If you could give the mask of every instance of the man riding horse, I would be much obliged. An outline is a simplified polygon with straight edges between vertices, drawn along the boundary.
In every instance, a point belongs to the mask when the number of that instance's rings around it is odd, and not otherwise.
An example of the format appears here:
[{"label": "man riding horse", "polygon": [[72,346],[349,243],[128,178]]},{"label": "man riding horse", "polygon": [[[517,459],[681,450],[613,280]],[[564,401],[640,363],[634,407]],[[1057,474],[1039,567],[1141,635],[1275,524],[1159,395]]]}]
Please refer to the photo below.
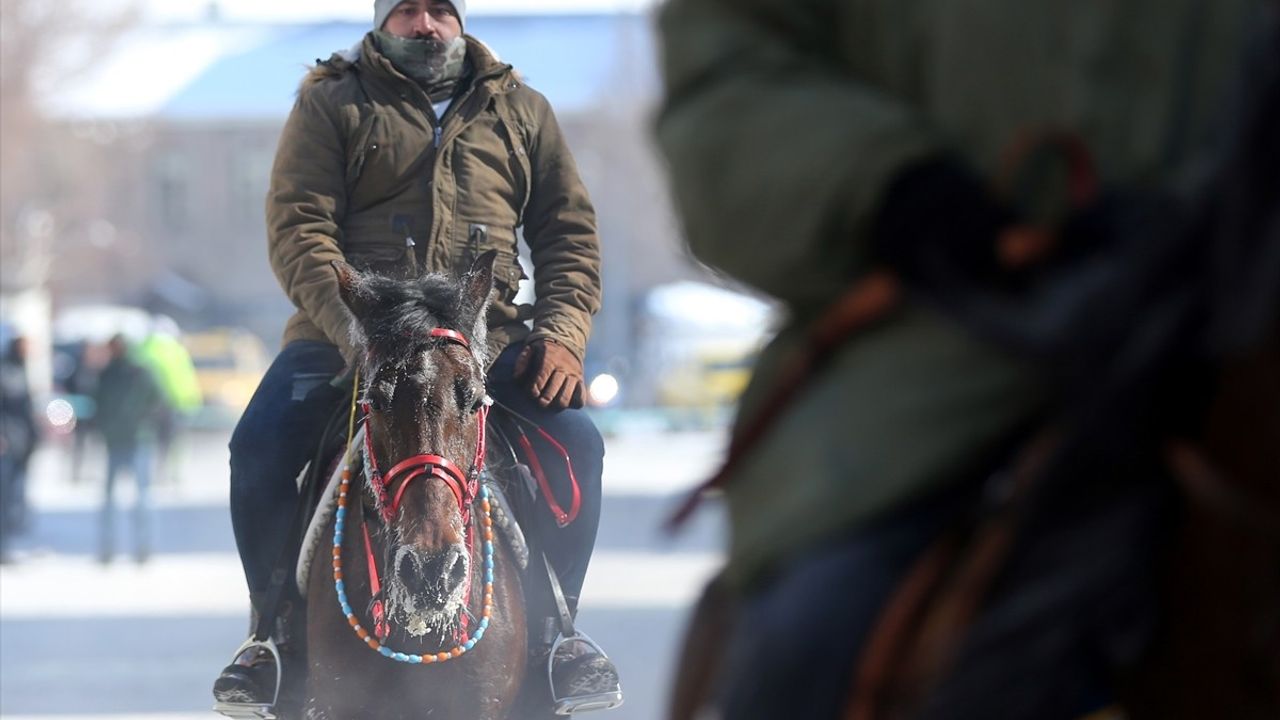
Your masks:
[{"label": "man riding horse", "polygon": [[[265,605],[272,574],[289,539],[288,522],[297,501],[296,477],[313,453],[325,423],[340,399],[330,380],[358,364],[332,261],[342,260],[360,269],[401,277],[433,272],[461,274],[485,251],[496,251],[495,297],[488,314],[488,391],[497,403],[546,432],[529,434],[541,470],[555,497],[581,496],[574,518],[551,517],[555,502],[544,502],[530,526],[556,574],[571,611],[576,608],[598,527],[604,443],[584,411],[583,356],[601,296],[599,244],[593,207],[548,102],[478,40],[463,33],[466,7],[464,0],[376,0],[373,29],[354,47],[318,64],[305,78],[279,143],[267,204],[270,263],[297,312],[286,325],[284,344],[238,424],[231,440],[231,502],[234,531],[256,613],[275,613]],[[610,660],[587,643],[570,643],[555,654],[552,696],[564,700],[619,691],[617,672]],[[223,671],[213,690],[219,701],[259,705],[270,700],[274,663],[262,653],[245,653]],[[533,260],[536,301],[531,305],[514,302],[522,273],[516,235],[521,227]],[[566,448],[571,468],[562,453],[547,436]]]},{"label": "man riding horse", "polygon": [[[1207,252],[1212,242],[1182,243],[1192,224],[1175,199],[1213,170],[1222,108],[1229,106],[1247,31],[1258,25],[1262,0],[904,2],[898,1],[670,0],[661,13],[667,94],[656,125],[691,251],[707,264],[785,303],[788,323],[764,352],[742,403],[723,484],[730,530],[728,563],[691,625],[673,718],[728,718],[1079,718],[1118,700],[1118,680],[1151,645],[1156,542],[1169,486],[1132,465],[1144,433],[1167,429],[1176,414],[1148,414],[1156,404],[1116,389],[1108,362],[1150,339],[1169,337],[1187,316],[1136,312],[1144,292],[1176,292],[1201,279],[1209,262],[1139,263],[1127,286],[1114,263],[1185,246]],[[1023,497],[1024,477],[1039,477],[1037,523],[1022,524],[1013,548],[996,531],[1010,500]],[[1165,358],[1139,355],[1123,390],[1139,389]],[[1048,414],[1062,407],[1081,411],[1061,434],[1037,437]],[[953,537],[993,540],[967,555],[933,553]],[[1026,475],[1023,468],[1046,468],[1045,456],[1069,460],[1070,473]],[[964,602],[937,604],[934,588],[953,588]],[[968,617],[962,645],[941,631]],[[945,664],[912,665],[926,650],[948,659]],[[1075,311],[1111,291],[1118,302]],[[914,711],[888,715],[867,709],[896,704]],[[1195,384],[1170,397],[1191,401]],[[1258,583],[1274,569],[1257,565]]]}]

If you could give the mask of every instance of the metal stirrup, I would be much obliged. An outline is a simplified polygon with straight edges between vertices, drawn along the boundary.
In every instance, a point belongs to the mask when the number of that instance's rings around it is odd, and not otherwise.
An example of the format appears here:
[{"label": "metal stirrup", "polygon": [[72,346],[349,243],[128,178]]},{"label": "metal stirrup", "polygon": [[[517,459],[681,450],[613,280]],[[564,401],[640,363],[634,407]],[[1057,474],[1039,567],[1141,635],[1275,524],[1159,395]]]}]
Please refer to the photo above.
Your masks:
[{"label": "metal stirrup", "polygon": [[275,707],[279,699],[283,674],[281,655],[273,639],[260,640],[251,637],[242,644],[233,657],[233,662],[246,652],[253,649],[265,650],[271,655],[275,665],[275,685],[270,703],[256,702],[216,701],[212,710],[235,720],[276,720]]},{"label": "metal stirrup", "polygon": [[556,573],[545,553],[541,553],[559,619],[559,635],[552,644],[547,659],[547,681],[552,693],[553,709],[556,715],[567,716],[583,712],[613,709],[623,704],[623,697],[620,686],[612,691],[577,697],[560,697],[556,690],[553,671],[556,653],[560,647],[570,642],[580,642],[586,644],[602,657],[609,659],[607,655],[597,642],[576,629]]}]

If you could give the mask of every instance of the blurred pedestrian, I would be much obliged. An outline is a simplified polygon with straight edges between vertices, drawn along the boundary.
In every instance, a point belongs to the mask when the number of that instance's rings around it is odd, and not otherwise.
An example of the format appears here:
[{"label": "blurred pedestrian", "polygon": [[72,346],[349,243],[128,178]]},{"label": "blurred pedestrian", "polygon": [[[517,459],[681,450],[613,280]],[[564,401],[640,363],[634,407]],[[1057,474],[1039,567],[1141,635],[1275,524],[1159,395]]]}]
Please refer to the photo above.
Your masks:
[{"label": "blurred pedestrian", "polygon": [[156,416],[163,404],[162,392],[151,372],[131,357],[128,341],[121,335],[116,335],[108,341],[109,361],[100,374],[94,396],[96,406],[95,425],[106,446],[107,462],[104,497],[100,526],[99,560],[106,564],[113,559],[115,547],[115,495],[117,479],[122,471],[133,473],[137,491],[133,515],[135,559],[144,563],[150,556],[150,495],[154,458]]},{"label": "blurred pedestrian", "polygon": [[[689,244],[697,258],[787,305],[788,323],[762,355],[734,428],[732,463],[717,479],[728,501],[729,561],[694,622],[683,680],[677,700],[682,719],[694,715],[700,697],[723,719],[873,717],[845,712],[856,679],[884,693],[854,697],[855,702],[917,704],[897,717],[1049,720],[1081,717],[1118,699],[1117,676],[1134,667],[1151,638],[1155,533],[1166,486],[1140,483],[1151,474],[1118,474],[1122,459],[1076,475],[1058,510],[1055,538],[1016,548],[1009,563],[1036,592],[1000,596],[1002,612],[979,616],[964,648],[942,643],[938,625],[911,625],[949,597],[930,593],[969,566],[947,565],[946,548],[1013,493],[1014,458],[1048,415],[1107,387],[1074,365],[1071,386],[1048,360],[1106,355],[1091,339],[1107,328],[1112,350],[1168,328],[1126,312],[1126,300],[1157,287],[1181,290],[1188,276],[1115,282],[1130,256],[1172,247],[1185,229],[1171,195],[1195,186],[1215,161],[1217,128],[1259,0],[1055,2],[670,0],[661,13],[667,95],[656,126]],[[1096,440],[1129,415],[1100,413],[1072,427]],[[1060,324],[1104,286],[1121,301]],[[915,638],[948,659],[936,665],[912,665]],[[982,596],[942,620],[967,619],[992,597]],[[1136,266],[1140,271],[1193,272],[1194,263]],[[971,557],[973,568],[993,568],[1004,556]],[[905,677],[904,687],[873,683]]]},{"label": "blurred pedestrian", "polygon": [[0,361],[0,560],[8,561],[11,539],[28,529],[30,522],[30,511],[26,495],[27,480],[30,461],[39,440],[39,427],[31,394],[26,362],[29,343],[25,337],[19,336],[11,339]]},{"label": "blurred pedestrian", "polygon": [[155,433],[158,477],[157,483],[180,482],[179,471],[184,436],[191,417],[202,404],[202,394],[191,357],[179,338],[179,330],[174,322],[165,318],[154,323],[150,333],[136,348],[135,357],[151,371],[162,393],[162,403],[157,413]]},{"label": "blurred pedestrian", "polygon": [[70,465],[70,479],[74,485],[83,481],[83,467],[88,445],[94,432],[94,417],[96,410],[93,401],[98,375],[103,364],[101,357],[103,348],[86,340],[78,343],[69,349],[71,368],[63,380],[62,389],[67,395],[77,418],[73,429]]}]

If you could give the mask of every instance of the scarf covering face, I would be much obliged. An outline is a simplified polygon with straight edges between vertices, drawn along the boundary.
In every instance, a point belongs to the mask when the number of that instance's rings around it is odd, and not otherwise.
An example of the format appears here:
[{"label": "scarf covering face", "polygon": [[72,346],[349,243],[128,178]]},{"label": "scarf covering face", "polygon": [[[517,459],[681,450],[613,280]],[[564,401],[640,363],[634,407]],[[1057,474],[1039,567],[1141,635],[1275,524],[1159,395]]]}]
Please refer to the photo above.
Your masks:
[{"label": "scarf covering face", "polygon": [[374,37],[379,51],[399,70],[422,86],[433,102],[441,102],[452,97],[465,70],[467,50],[465,39],[461,36],[447,42],[431,38],[403,38],[381,31],[374,31]]}]

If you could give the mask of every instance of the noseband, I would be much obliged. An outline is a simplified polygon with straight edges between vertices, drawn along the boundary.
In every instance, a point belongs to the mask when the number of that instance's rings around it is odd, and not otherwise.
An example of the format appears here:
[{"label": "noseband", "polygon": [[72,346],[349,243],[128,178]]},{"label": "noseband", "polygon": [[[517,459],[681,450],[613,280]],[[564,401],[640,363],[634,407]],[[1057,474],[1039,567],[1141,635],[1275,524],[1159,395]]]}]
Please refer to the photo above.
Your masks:
[{"label": "noseband", "polygon": [[[478,410],[477,451],[470,471],[465,473],[454,463],[441,455],[425,453],[411,456],[394,465],[384,476],[379,470],[375,458],[372,429],[369,424],[370,408],[367,401],[362,403],[365,416],[365,455],[371,482],[378,493],[378,505],[384,520],[389,522],[394,518],[404,494],[412,481],[420,477],[436,479],[444,483],[454,494],[465,528],[470,516],[470,509],[477,497],[480,473],[483,469],[486,445],[485,440],[485,429],[489,407],[487,403]],[[470,349],[470,345],[466,337],[457,331],[443,328],[435,328],[430,331],[429,336]],[[391,491],[398,481],[399,487],[391,497]]]}]

